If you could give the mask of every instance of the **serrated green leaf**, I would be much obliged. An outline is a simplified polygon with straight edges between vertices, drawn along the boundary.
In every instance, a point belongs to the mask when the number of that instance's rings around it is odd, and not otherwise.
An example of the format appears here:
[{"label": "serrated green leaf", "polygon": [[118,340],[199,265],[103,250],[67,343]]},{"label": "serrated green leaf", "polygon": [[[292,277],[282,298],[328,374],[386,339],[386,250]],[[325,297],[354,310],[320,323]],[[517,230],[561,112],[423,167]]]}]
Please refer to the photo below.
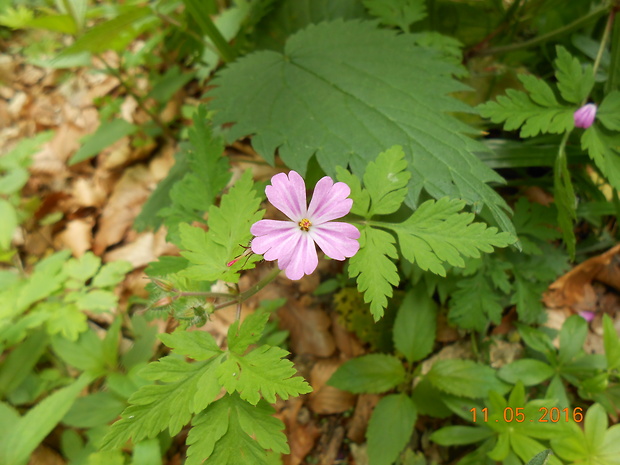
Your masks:
[{"label": "serrated green leaf", "polygon": [[420,283],[415,286],[413,290],[408,292],[399,309],[394,323],[393,336],[396,349],[403,353],[409,362],[420,360],[427,356],[432,350],[435,340],[436,332],[437,306],[433,300],[428,294],[426,287]]},{"label": "serrated green leaf", "polygon": [[243,354],[251,344],[257,343],[260,339],[270,316],[270,312],[263,309],[259,309],[247,317],[245,319],[241,325],[239,321],[235,321],[229,328],[227,340],[229,350],[239,355]]},{"label": "serrated green leaf", "polygon": [[207,360],[222,353],[222,351],[211,334],[205,331],[186,331],[178,328],[174,333],[170,334],[164,333],[158,335],[159,339],[168,347],[172,348],[174,353],[186,356],[195,360],[200,361]]},{"label": "serrated green leaf", "polygon": [[105,362],[103,352],[103,343],[91,329],[82,333],[76,341],[72,341],[62,337],[56,337],[52,338],[52,347],[55,353],[67,364],[80,370],[100,375],[105,369]]},{"label": "serrated green leaf", "polygon": [[372,15],[379,18],[382,24],[399,27],[403,32],[409,32],[409,27],[414,23],[423,19],[427,16],[425,0],[363,0],[364,5]]},{"label": "serrated green leaf", "polygon": [[347,170],[337,165],[336,170],[336,177],[338,181],[346,183],[351,190],[351,194],[348,196],[354,201],[350,213],[357,215],[368,217],[368,212],[370,205],[370,195],[368,191],[362,188],[361,183],[359,178]]},{"label": "serrated green leaf", "polygon": [[237,391],[242,399],[253,405],[257,404],[262,397],[271,403],[276,403],[276,395],[285,400],[292,396],[296,396],[310,392],[312,389],[302,377],[298,376],[292,362],[284,358],[290,353],[278,347],[264,345],[253,350],[244,356],[240,356],[230,352],[227,359],[217,368],[217,376],[219,381],[229,394]]},{"label": "serrated green leaf", "polygon": [[498,376],[505,381],[514,384],[520,381],[526,386],[538,385],[552,376],[555,372],[553,368],[546,363],[538,360],[530,359],[522,359],[502,366],[498,372]]},{"label": "serrated green leaf", "polygon": [[[409,163],[415,156],[415,164],[408,164],[411,175],[406,201],[409,206],[416,206],[422,188],[435,198],[447,196],[466,199],[469,203],[482,203],[489,207],[503,230],[513,231],[505,213],[508,205],[485,183],[502,180],[483,164],[473,152],[486,150],[478,143],[462,134],[472,129],[447,114],[451,111],[472,111],[446,94],[463,87],[449,76],[461,70],[445,61],[433,51],[416,45],[413,37],[379,29],[372,22],[336,21],[311,26],[288,39],[284,54],[264,50],[241,58],[221,72],[214,82],[216,86],[212,92],[215,124],[235,123],[226,136],[231,140],[251,134],[254,148],[269,162],[273,162],[276,149],[285,164],[303,175],[309,159],[315,154],[321,167],[330,175],[334,175],[336,166],[350,166],[355,174],[361,178],[368,163],[376,158],[376,154],[396,144],[402,146]],[[249,86],[246,78],[254,76]]]},{"label": "serrated green leaf", "polygon": [[369,463],[376,465],[389,465],[393,464],[411,437],[417,417],[417,407],[406,394],[401,393],[384,396],[375,407],[369,421],[366,435],[368,443],[368,451]]},{"label": "serrated green leaf", "polygon": [[88,250],[85,254],[78,258],[72,258],[65,264],[64,269],[68,276],[81,282],[84,282],[94,276],[101,264],[101,259]]},{"label": "serrated green leaf", "polygon": [[[226,264],[244,251],[243,247],[251,239],[250,226],[262,218],[264,210],[257,211],[261,201],[254,190],[251,171],[246,171],[238,181],[222,199],[219,207],[213,206],[209,209],[209,232],[197,227],[192,227],[186,224],[181,224],[179,230],[181,237],[181,243],[184,250],[180,254],[189,260],[191,266],[179,273],[183,276],[200,281],[209,281],[222,280],[230,282],[237,282],[239,278],[238,272],[244,264],[241,260],[230,267]],[[255,257],[245,262],[245,270],[259,258]]]},{"label": "serrated green leaf", "polygon": [[458,280],[457,285],[458,289],[452,293],[449,305],[449,310],[448,317],[450,322],[461,328],[479,331],[483,331],[489,323],[499,324],[503,310],[502,300],[502,296],[495,291],[489,281],[483,273],[475,273],[472,277]]},{"label": "serrated green leaf", "polygon": [[457,213],[466,205],[462,200],[444,198],[437,201],[431,200],[425,202],[406,220],[402,223],[374,223],[388,228],[396,232],[402,254],[409,261],[416,264],[423,270],[444,276],[446,272],[443,262],[456,267],[463,267],[465,263],[462,257],[480,258],[480,252],[492,252],[494,247],[504,247],[515,242],[516,238],[505,232],[499,233],[496,227],[488,227],[483,223],[472,223],[475,214],[469,213]]},{"label": "serrated green leaf", "polygon": [[393,295],[393,286],[397,286],[400,280],[396,266],[392,260],[398,257],[393,236],[387,232],[372,228],[367,226],[361,230],[360,242],[360,249],[349,261],[348,273],[351,278],[357,278],[357,287],[359,291],[364,293],[364,301],[371,304],[371,312],[376,322],[382,317],[387,306],[387,298]]},{"label": "serrated green leaf", "polygon": [[[224,397],[214,403],[206,410],[195,418],[187,440],[189,447],[186,465],[201,465],[204,460],[223,465],[236,465],[241,462],[259,465],[269,465],[264,448],[268,448],[281,453],[289,453],[285,437],[281,430],[285,427],[281,421],[276,419],[271,416],[274,411],[271,407],[263,403],[253,407],[234,395]],[[255,439],[249,435],[254,435]]]},{"label": "serrated green leaf", "polygon": [[[143,386],[129,398],[130,406],[125,409],[120,420],[115,423],[103,440],[102,445],[103,450],[118,448],[131,438],[135,443],[144,438],[152,438],[167,428],[172,436],[177,434],[190,420],[192,414],[205,408],[215,397],[219,391],[219,385],[213,383],[215,376],[204,377],[203,375],[219,363],[221,356],[207,361],[190,363],[169,356],[148,365],[140,374],[146,379],[160,380],[169,384],[151,384]],[[195,402],[196,395],[204,396],[204,391],[208,392],[211,398],[206,402]],[[211,380],[211,385],[205,385],[205,381]]]},{"label": "serrated green leaf", "polygon": [[495,370],[489,366],[481,365],[469,360],[449,359],[436,361],[426,376],[426,377],[435,387],[447,393],[473,399],[485,397],[489,391],[506,392],[507,385],[497,378]]},{"label": "serrated green leaf", "polygon": [[592,126],[585,130],[581,138],[581,143],[582,149],[587,150],[590,157],[601,171],[607,178],[612,186],[617,189],[620,189],[620,134],[615,133],[611,134],[593,124]]},{"label": "serrated green leaf", "polygon": [[553,216],[555,216],[553,210],[549,207],[544,206],[538,203],[529,202],[525,197],[520,197],[514,208],[513,222],[519,238],[522,244],[522,249],[524,253],[538,255],[543,253],[537,241],[550,241],[559,238],[561,234],[554,226]]},{"label": "serrated green leaf", "polygon": [[92,282],[92,286],[101,288],[104,287],[112,287],[122,281],[127,273],[133,270],[133,265],[127,261],[120,260],[107,263],[98,271]]},{"label": "serrated green leaf", "polygon": [[[86,310],[94,312],[110,312],[118,303],[118,297],[111,291],[101,290],[97,288],[86,293],[83,292],[77,293],[77,297],[75,300],[75,304],[79,310]],[[73,301],[67,295],[67,301]]]},{"label": "serrated green leaf", "polygon": [[599,107],[597,112],[596,117],[607,129],[615,131],[620,131],[620,91],[613,91],[604,98]]},{"label": "serrated green leaf", "polygon": [[554,63],[556,70],[556,77],[558,81],[558,88],[563,98],[567,101],[572,103],[579,104],[588,96],[594,84],[594,78],[593,69],[591,65],[582,66],[578,59],[574,57],[562,46],[556,46],[557,57]]},{"label": "serrated green leaf", "polygon": [[105,425],[116,419],[118,415],[122,412],[126,405],[124,400],[109,392],[96,392],[78,398],[63,418],[62,423],[68,426],[79,428],[91,428]]},{"label": "serrated green leaf", "polygon": [[393,213],[399,209],[407,194],[407,186],[408,182],[411,177],[410,173],[406,171],[407,165],[402,147],[398,146],[394,146],[388,150],[379,154],[376,160],[369,163],[365,171],[364,178],[364,186],[370,196],[371,202],[369,210],[366,216],[369,218],[375,215],[385,215]]},{"label": "serrated green leaf", "polygon": [[328,383],[329,385],[355,393],[379,393],[387,391],[397,386],[405,380],[406,373],[401,362],[395,357],[383,354],[370,354],[347,361],[333,374]]},{"label": "serrated green leaf", "polygon": [[[558,134],[568,131],[574,127],[573,115],[574,109],[559,105],[549,108],[538,105],[532,101],[525,92],[508,89],[505,96],[499,96],[495,102],[487,102],[477,107],[481,115],[495,123],[504,123],[504,129],[508,131],[521,128],[520,134],[521,138],[533,137],[541,133],[549,133]],[[545,92],[542,88],[535,94],[539,101],[544,101]],[[544,88],[549,87],[542,81],[538,81],[544,84]]]},{"label": "serrated green leaf", "polygon": [[14,8],[8,5],[3,11],[1,16],[0,14],[0,25],[13,29],[21,29],[27,27],[34,17],[33,11],[23,5],[18,5]]}]

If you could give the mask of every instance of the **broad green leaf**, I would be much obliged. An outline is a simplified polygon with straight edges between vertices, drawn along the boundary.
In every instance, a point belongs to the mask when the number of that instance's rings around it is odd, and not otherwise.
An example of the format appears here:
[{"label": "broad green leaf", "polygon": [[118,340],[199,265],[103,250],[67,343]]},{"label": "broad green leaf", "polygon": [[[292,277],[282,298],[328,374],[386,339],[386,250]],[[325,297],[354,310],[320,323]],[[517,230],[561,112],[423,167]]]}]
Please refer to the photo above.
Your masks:
[{"label": "broad green leaf", "polygon": [[227,135],[229,141],[251,134],[253,147],[269,162],[273,164],[276,148],[285,164],[303,175],[311,157],[315,154],[321,167],[330,175],[334,176],[336,166],[349,167],[360,178],[376,154],[395,145],[403,146],[411,175],[406,201],[409,206],[416,206],[422,189],[437,199],[446,196],[487,205],[503,230],[514,231],[505,213],[507,205],[486,183],[501,180],[498,175],[482,164],[474,152],[486,150],[482,145],[464,135],[473,130],[447,113],[454,111],[471,112],[471,108],[449,97],[448,93],[464,88],[451,77],[458,69],[427,48],[417,46],[413,37],[378,28],[371,22],[335,21],[311,26],[289,38],[283,54],[270,51],[261,51],[241,58],[221,72],[214,82],[215,88],[209,93],[213,98],[214,120],[216,124],[234,123]]},{"label": "broad green leaf", "polygon": [[433,300],[428,294],[426,287],[418,282],[413,290],[409,291],[399,308],[394,325],[393,334],[395,347],[404,354],[409,362],[420,360],[427,356],[432,350],[435,340],[436,332],[437,306]]},{"label": "broad green leaf", "polygon": [[405,381],[406,374],[402,364],[396,357],[378,353],[363,356],[347,361],[333,374],[328,383],[329,385],[355,393],[379,393],[387,391],[394,388]]},{"label": "broad green leaf", "polygon": [[[539,451],[544,450],[545,447],[538,441],[523,434],[512,434],[510,437],[510,442],[511,448],[522,461],[526,461],[527,460]],[[562,465],[562,462],[556,456],[549,456],[548,461],[549,465]]]},{"label": "broad green leaf", "polygon": [[101,267],[92,282],[92,286],[101,288],[104,287],[112,287],[122,281],[127,273],[133,270],[133,265],[127,261],[119,260],[118,261],[110,262]]},{"label": "broad green leaf", "polygon": [[424,0],[363,0],[364,5],[372,15],[378,17],[382,24],[399,27],[403,32],[409,32],[409,27],[414,23],[423,19],[427,16],[426,8],[426,4]]},{"label": "broad green leaf", "polygon": [[33,11],[23,5],[18,5],[14,8],[10,6],[4,9],[0,17],[0,25],[13,29],[21,29],[27,27],[34,17]]},{"label": "broad green leaf", "polygon": [[285,400],[292,396],[296,396],[310,392],[312,389],[302,377],[298,376],[292,362],[284,358],[290,353],[278,347],[264,345],[253,350],[244,356],[240,356],[230,352],[227,359],[217,367],[217,377],[219,381],[229,394],[237,391],[242,399],[253,405],[257,404],[261,397],[272,403],[276,403],[276,394]]},{"label": "broad green leaf", "polygon": [[[554,196],[555,202],[558,212],[558,225],[562,233],[563,239],[568,251],[570,257],[574,260],[576,248],[576,239],[574,231],[573,223],[576,219],[576,205],[575,194],[569,171],[565,152],[557,155],[553,174],[554,176]],[[582,137],[582,145],[585,135],[585,131]]]},{"label": "broad green leaf", "polygon": [[205,331],[198,330],[189,332],[178,328],[174,333],[170,334],[164,333],[158,335],[159,339],[168,347],[172,348],[176,354],[183,355],[198,361],[207,360],[222,353],[222,351],[211,334]]},{"label": "broad green leaf", "polygon": [[477,258],[481,256],[480,252],[492,252],[494,247],[505,247],[515,242],[516,238],[507,232],[500,232],[494,227],[488,227],[483,223],[473,223],[474,213],[458,213],[465,206],[465,202],[457,199],[442,198],[438,201],[430,200],[423,203],[408,219],[401,223],[373,223],[394,230],[398,237],[401,252],[408,261],[415,263],[424,271],[428,270],[443,277],[446,273],[443,263],[462,268],[465,264],[463,257],[470,257]]},{"label": "broad green leaf", "polygon": [[438,444],[443,446],[464,445],[475,443],[486,439],[493,435],[493,431],[485,427],[463,426],[447,426],[438,430],[431,434],[430,439]]},{"label": "broad green leaf", "polygon": [[[76,307],[80,310],[86,310],[94,312],[107,312],[112,311],[112,309],[118,305],[118,297],[111,291],[101,290],[97,288],[86,293],[81,292],[77,293],[77,297],[75,300]],[[73,300],[68,298],[67,301],[71,301]]]},{"label": "broad green leaf", "polygon": [[[179,229],[183,250],[180,254],[189,260],[190,266],[179,274],[192,279],[203,281],[209,281],[222,280],[230,282],[237,282],[239,278],[238,272],[244,264],[240,261],[230,267],[226,264],[244,251],[243,244],[247,244],[251,237],[250,226],[262,218],[264,211],[258,211],[261,200],[253,189],[252,173],[248,170],[243,175],[222,199],[219,207],[213,206],[209,209],[209,231],[206,232],[200,228],[182,224]],[[255,256],[254,260],[250,259],[245,265],[246,269],[259,258]]]},{"label": "broad green leaf", "polygon": [[375,407],[369,422],[366,434],[368,445],[368,452],[369,462],[375,465],[389,465],[393,464],[411,437],[417,417],[417,411],[416,406],[406,394],[392,394],[382,398]]},{"label": "broad green leaf", "polygon": [[551,449],[547,449],[539,453],[530,460],[526,465],[546,465],[548,462],[548,458],[552,453]]},{"label": "broad green leaf", "polygon": [[37,17],[28,22],[28,28],[45,29],[66,34],[74,35],[77,33],[77,29],[75,21],[70,15],[66,14],[60,15],[49,15]]},{"label": "broad green leaf", "polygon": [[91,428],[106,425],[116,419],[121,413],[127,404],[124,400],[109,392],[95,392],[78,398],[63,418],[61,423],[77,428]]},{"label": "broad green leaf", "polygon": [[482,365],[470,360],[450,359],[436,361],[426,376],[426,377],[435,387],[447,393],[473,399],[485,397],[489,391],[505,392],[507,386],[497,378],[495,370],[488,366]]},{"label": "broad green leaf", "polygon": [[160,465],[162,462],[162,456],[160,443],[158,439],[155,438],[142,441],[133,446],[132,455],[132,461],[131,465]]},{"label": "broad green leaf", "polygon": [[366,216],[369,218],[375,215],[384,215],[393,213],[399,209],[407,194],[407,185],[408,181],[411,177],[410,173],[406,171],[407,165],[404,153],[401,146],[395,146],[386,151],[379,154],[376,160],[369,163],[365,171],[364,178],[364,187],[369,193],[371,201],[370,207]]},{"label": "broad green leaf", "polygon": [[392,260],[398,257],[394,242],[394,237],[387,232],[367,226],[361,230],[360,242],[360,249],[349,261],[348,273],[351,278],[357,278],[357,287],[359,291],[364,293],[364,301],[370,304],[370,310],[376,322],[383,316],[389,298],[393,295],[393,286],[397,286],[400,280],[396,266]]},{"label": "broad green leaf", "polygon": [[172,99],[175,93],[194,77],[194,73],[185,73],[181,71],[178,65],[173,65],[161,76],[153,82],[153,87],[148,96],[162,103],[165,103]]},{"label": "broad green leaf", "polygon": [[580,105],[584,99],[588,96],[594,84],[594,75],[592,65],[582,66],[578,59],[570,55],[566,49],[561,46],[556,46],[557,57],[554,63],[556,70],[556,77],[558,81],[558,88],[563,98],[568,102]]},{"label": "broad green leaf", "polygon": [[615,133],[611,134],[595,125],[593,125],[585,130],[581,138],[581,143],[582,149],[587,150],[590,157],[601,171],[607,178],[612,186],[617,189],[620,189],[620,134]]},{"label": "broad green leaf", "polygon": [[49,343],[49,339],[43,330],[37,330],[29,335],[22,343],[5,356],[0,367],[0,398],[4,398],[9,393],[21,384],[35,366],[47,348]]},{"label": "broad green leaf", "polygon": [[556,372],[553,368],[547,364],[541,361],[532,359],[521,359],[506,365],[502,366],[498,372],[498,376],[505,381],[514,384],[520,381],[526,386],[531,386],[540,384],[552,376]]},{"label": "broad green leaf", "polygon": [[138,126],[129,123],[123,119],[115,119],[108,122],[103,122],[92,135],[86,137],[82,146],[69,160],[69,166],[88,159],[96,155],[104,149],[124,137],[137,132]]},{"label": "broad green leaf", "polygon": [[588,324],[580,315],[573,315],[564,321],[560,334],[559,362],[563,364],[567,363],[573,359],[582,349],[586,339],[588,331]]},{"label": "broad green leaf", "polygon": [[19,465],[27,462],[29,456],[44,439],[56,426],[71,407],[75,399],[79,394],[93,379],[90,375],[84,374],[71,384],[55,392],[27,412],[8,433],[0,438],[0,463],[8,465]]},{"label": "broad green leaf", "polygon": [[64,270],[68,276],[83,283],[93,277],[101,265],[101,259],[89,251],[80,257],[68,260],[64,267]]},{"label": "broad green leaf", "polygon": [[82,333],[76,341],[72,341],[65,338],[57,336],[52,338],[52,347],[55,353],[67,364],[83,371],[99,374],[104,370],[105,364],[103,353],[103,342],[91,329]]},{"label": "broad green leaf", "polygon": [[14,207],[6,200],[0,197],[0,218],[3,218],[0,222],[0,250],[6,250],[10,247],[13,235],[15,230],[18,225],[17,215]]},{"label": "broad green leaf", "polygon": [[131,7],[125,9],[125,11],[115,18],[97,25],[91,28],[79,38],[70,46],[66,48],[60,53],[59,58],[85,51],[93,53],[100,53],[110,49],[119,50],[126,46],[140,31],[134,24],[154,14],[150,7]]},{"label": "broad green leaf", "polygon": [[620,91],[613,91],[604,98],[599,107],[596,116],[599,121],[608,129],[614,131],[620,131]]},{"label": "broad green leaf", "polygon": [[19,167],[13,167],[6,173],[0,176],[0,194],[10,195],[19,191],[25,185],[28,180],[30,176],[29,172],[25,168]]},{"label": "broad green leaf", "polygon": [[257,465],[269,465],[266,454],[264,449],[270,449],[279,453],[289,453],[289,449],[286,443],[286,437],[281,431],[284,427],[283,423],[272,416],[275,410],[263,401],[256,406],[251,406],[242,400],[236,395],[227,395],[215,402],[206,410],[195,418],[187,440],[188,448],[186,465],[201,465],[205,459],[209,462],[225,465],[237,465],[241,461]]},{"label": "broad green leaf", "polygon": [[612,320],[607,314],[603,314],[603,338],[605,350],[605,355],[607,362],[607,369],[611,371],[620,367],[620,340]]}]

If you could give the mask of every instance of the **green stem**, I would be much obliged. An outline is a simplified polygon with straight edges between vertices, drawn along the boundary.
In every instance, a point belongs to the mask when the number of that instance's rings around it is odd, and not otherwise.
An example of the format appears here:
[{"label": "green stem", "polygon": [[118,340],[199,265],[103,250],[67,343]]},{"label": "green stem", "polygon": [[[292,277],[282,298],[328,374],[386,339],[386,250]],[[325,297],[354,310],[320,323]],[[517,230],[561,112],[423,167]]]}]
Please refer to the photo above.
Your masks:
[{"label": "green stem", "polygon": [[209,37],[217,49],[223,61],[227,63],[232,61],[236,58],[236,54],[234,50],[222,35],[209,16],[202,11],[201,10],[201,0],[184,0],[184,3],[189,13],[198,24],[205,35]]},{"label": "green stem", "polygon": [[201,296],[207,298],[225,298],[236,297],[232,294],[228,293],[224,293],[204,291],[181,291],[176,294],[179,297],[197,296]]},{"label": "green stem", "polygon": [[513,44],[491,48],[477,52],[476,55],[480,56],[501,54],[517,50],[528,48],[550,40],[554,38],[568,33],[580,28],[589,22],[599,17],[609,10],[609,6],[606,5],[592,11],[586,15],[578,19],[567,25],[545,34],[530,40]]},{"label": "green stem", "polygon": [[593,65],[593,76],[595,77],[598,69],[600,65],[602,57],[614,23],[615,14],[615,10],[612,10],[608,18],[601,40],[598,52]]},{"label": "green stem", "polygon": [[245,291],[239,294],[232,299],[221,303],[214,306],[214,311],[233,305],[238,304],[248,299],[260,291],[268,284],[272,281],[280,274],[280,270],[276,267],[270,273],[257,283]]}]

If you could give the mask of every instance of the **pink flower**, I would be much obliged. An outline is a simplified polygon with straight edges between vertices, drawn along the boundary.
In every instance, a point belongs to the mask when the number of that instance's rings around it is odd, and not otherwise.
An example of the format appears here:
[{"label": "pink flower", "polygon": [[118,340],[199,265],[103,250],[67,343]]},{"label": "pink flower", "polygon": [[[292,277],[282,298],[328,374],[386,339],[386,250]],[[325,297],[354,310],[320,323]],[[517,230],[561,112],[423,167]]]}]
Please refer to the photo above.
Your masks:
[{"label": "pink flower", "polygon": [[353,201],[347,198],[350,194],[350,189],[345,183],[339,182],[334,183],[330,177],[323,177],[317,184],[310,205],[307,207],[305,182],[297,172],[291,170],[288,175],[280,173],[272,177],[271,184],[265,190],[268,200],[288,217],[291,221],[261,220],[252,225],[251,232],[255,237],[252,241],[251,248],[254,253],[264,254],[264,259],[269,261],[278,260],[278,267],[286,272],[288,279],[296,280],[314,271],[319,263],[315,243],[329,257],[336,260],[343,260],[356,254],[359,248],[358,240],[360,233],[356,227],[347,223],[330,221],[344,216],[351,210]]},{"label": "pink flower", "polygon": [[592,125],[595,119],[597,111],[597,106],[592,103],[588,103],[580,108],[574,112],[574,121],[575,127],[587,129]]}]

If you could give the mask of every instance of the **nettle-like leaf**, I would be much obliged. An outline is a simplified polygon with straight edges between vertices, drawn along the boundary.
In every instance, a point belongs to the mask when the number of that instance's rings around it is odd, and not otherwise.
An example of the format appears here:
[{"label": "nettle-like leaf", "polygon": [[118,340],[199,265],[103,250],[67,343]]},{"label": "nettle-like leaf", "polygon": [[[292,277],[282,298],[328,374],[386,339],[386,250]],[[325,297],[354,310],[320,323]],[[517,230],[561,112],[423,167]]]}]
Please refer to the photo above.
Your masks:
[{"label": "nettle-like leaf", "polygon": [[405,381],[406,375],[404,368],[400,360],[393,356],[379,353],[362,356],[345,362],[331,377],[328,384],[343,390],[345,390],[355,393],[379,393],[387,391],[394,388]]},{"label": "nettle-like leaf", "polygon": [[220,206],[212,206],[209,210],[208,231],[185,224],[180,225],[179,229],[183,250],[180,254],[189,260],[190,266],[179,274],[192,279],[206,281],[224,280],[230,282],[237,282],[239,278],[238,272],[243,265],[246,269],[259,259],[257,255],[246,261],[239,261],[231,266],[227,266],[228,262],[243,252],[243,244],[247,244],[251,238],[250,226],[262,218],[264,210],[258,211],[261,200],[253,188],[253,184],[251,171],[246,171],[228,193],[222,197]]},{"label": "nettle-like leaf", "polygon": [[597,166],[606,176],[612,186],[617,189],[620,189],[620,133],[612,133],[593,125],[585,130],[581,138],[581,143],[582,149],[586,150]]},{"label": "nettle-like leaf", "polygon": [[554,63],[556,70],[555,74],[558,82],[558,87],[563,99],[574,104],[580,105],[589,94],[594,84],[594,75],[592,65],[583,66],[576,57],[573,57],[563,46],[556,46],[557,57]]},{"label": "nettle-like leaf", "polygon": [[425,0],[363,0],[364,5],[372,15],[379,18],[382,24],[390,26],[396,26],[405,32],[409,32],[409,27],[414,23],[423,19],[427,16]]},{"label": "nettle-like leaf", "polygon": [[470,360],[450,359],[435,362],[426,377],[436,388],[447,393],[474,399],[486,397],[488,392],[494,390],[500,392],[505,392],[508,386],[497,378],[495,370],[488,366],[482,365]]},{"label": "nettle-like leaf", "polygon": [[[406,202],[414,207],[423,188],[434,198],[448,196],[486,205],[504,231],[514,230],[506,214],[508,208],[504,200],[486,183],[503,181],[498,175],[483,164],[474,152],[487,150],[482,144],[466,136],[472,129],[449,114],[455,111],[471,112],[471,108],[449,96],[451,92],[466,89],[451,76],[462,71],[432,50],[416,45],[414,37],[377,28],[373,22],[335,21],[311,26],[289,38],[283,54],[270,51],[260,51],[240,59],[219,73],[209,94],[213,97],[214,121],[218,124],[235,123],[226,134],[230,141],[253,133],[252,145],[268,162],[273,163],[276,150],[286,165],[303,174],[311,157],[315,154],[321,167],[333,177],[337,166],[349,167],[361,178],[369,162],[375,159],[377,153],[395,144],[401,145],[409,162],[408,170],[411,174]],[[246,76],[254,76],[249,83]]]}]

